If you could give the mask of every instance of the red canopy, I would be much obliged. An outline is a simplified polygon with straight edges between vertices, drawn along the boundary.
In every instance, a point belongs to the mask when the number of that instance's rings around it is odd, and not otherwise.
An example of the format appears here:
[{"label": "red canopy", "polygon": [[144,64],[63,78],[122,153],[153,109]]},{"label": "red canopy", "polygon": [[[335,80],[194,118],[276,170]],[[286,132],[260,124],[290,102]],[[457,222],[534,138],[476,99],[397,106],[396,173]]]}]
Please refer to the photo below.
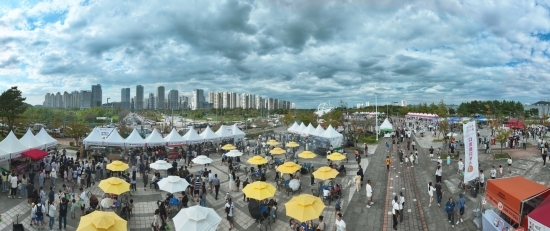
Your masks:
[{"label": "red canopy", "polygon": [[37,149],[33,149],[22,153],[22,156],[25,156],[30,158],[34,160],[39,160],[47,156],[48,156],[49,153],[45,151]]},{"label": "red canopy", "polygon": [[539,205],[530,213],[528,214],[529,220],[529,227],[536,226],[542,226],[546,227],[546,229],[542,229],[539,227],[539,229],[533,229],[535,230],[545,230],[549,228],[550,226],[550,219],[548,219],[548,215],[550,212],[550,196],[549,196]]}]

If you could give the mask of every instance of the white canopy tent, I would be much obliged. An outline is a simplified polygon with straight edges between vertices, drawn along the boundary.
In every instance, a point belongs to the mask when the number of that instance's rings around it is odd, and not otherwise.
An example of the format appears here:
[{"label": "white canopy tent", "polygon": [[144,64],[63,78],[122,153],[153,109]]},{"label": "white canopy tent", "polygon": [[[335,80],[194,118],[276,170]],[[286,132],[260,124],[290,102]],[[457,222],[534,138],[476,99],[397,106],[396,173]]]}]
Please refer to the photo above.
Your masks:
[{"label": "white canopy tent", "polygon": [[313,124],[309,124],[303,132],[305,134],[309,136],[313,135],[315,131],[315,128],[311,125]]},{"label": "white canopy tent", "polygon": [[165,137],[164,138],[168,145],[174,145],[172,146],[182,145],[186,143],[185,139],[181,136],[179,134],[175,128],[173,128],[171,132]]},{"label": "white canopy tent", "polygon": [[211,141],[218,140],[221,138],[211,130],[209,126],[207,126],[203,132],[199,135],[206,141]]},{"label": "white canopy tent", "polygon": [[154,129],[150,135],[145,139],[145,142],[147,146],[162,146],[166,145],[166,142],[162,136],[157,130],[158,129]]},{"label": "white canopy tent", "polygon": [[302,135],[307,135],[304,132],[307,127],[305,126],[303,122],[302,122],[299,127],[295,130],[295,133]]},{"label": "white canopy tent", "polygon": [[57,145],[57,140],[53,138],[48,134],[44,128],[41,128],[41,130],[35,136],[42,144],[45,148]]},{"label": "white canopy tent", "polygon": [[329,125],[323,134],[322,134],[319,136],[328,139],[333,148],[340,148],[343,140],[343,135],[339,133],[330,125]]},{"label": "white canopy tent", "polygon": [[196,143],[198,143],[204,141],[204,138],[203,138],[199,135],[197,133],[194,129],[190,129],[182,138],[186,141],[187,144]]},{"label": "white canopy tent", "polygon": [[10,132],[6,138],[0,142],[0,149],[5,150],[8,154],[12,154],[11,157],[14,158],[14,154],[19,154],[25,151],[29,150],[29,148],[28,148],[19,141],[12,131],[10,131]]},{"label": "white canopy tent", "polygon": [[215,133],[219,138],[224,139],[229,139],[233,138],[232,129],[231,127],[223,125],[220,126],[220,127]]},{"label": "white canopy tent", "polygon": [[380,126],[380,128],[379,126],[380,131],[387,132],[391,132],[393,131],[393,127],[392,125],[387,118],[386,118]]},{"label": "white canopy tent", "polygon": [[313,136],[319,136],[325,132],[325,129],[319,124],[315,130]]},{"label": "white canopy tent", "polygon": [[125,146],[130,147],[141,147],[145,146],[145,141],[137,131],[135,128],[130,135],[124,140]]},{"label": "white canopy tent", "polygon": [[238,128],[236,124],[235,123],[232,127],[233,134],[235,141],[243,139],[246,135],[245,133]]},{"label": "white canopy tent", "polygon": [[295,131],[299,126],[297,122],[295,122],[286,130],[291,133],[295,133]]},{"label": "white canopy tent", "polygon": [[19,140],[23,145],[30,149],[40,149],[44,147],[40,141],[34,136],[30,128],[29,128],[23,137],[20,139]]},{"label": "white canopy tent", "polygon": [[103,141],[102,137],[99,132],[97,128],[94,128],[90,133],[83,141],[83,143],[86,147],[86,148],[91,145],[103,145]]},{"label": "white canopy tent", "polygon": [[103,139],[103,145],[106,146],[123,146],[125,145],[125,141],[124,138],[121,137],[118,131],[114,130],[109,135],[104,141]]}]

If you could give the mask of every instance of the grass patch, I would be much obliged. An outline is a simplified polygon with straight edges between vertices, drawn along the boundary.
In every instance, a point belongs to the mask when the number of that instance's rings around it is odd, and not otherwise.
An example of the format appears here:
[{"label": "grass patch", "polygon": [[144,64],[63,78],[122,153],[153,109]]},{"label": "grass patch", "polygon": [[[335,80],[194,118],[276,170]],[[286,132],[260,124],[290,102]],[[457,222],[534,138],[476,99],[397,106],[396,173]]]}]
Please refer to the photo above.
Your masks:
[{"label": "grass patch", "polygon": [[68,150],[79,151],[79,149],[80,147],[79,147],[68,146],[64,148]]},{"label": "grass patch", "polygon": [[509,153],[501,153],[503,154],[497,153],[499,154],[495,154],[495,159],[508,159],[510,157]]},{"label": "grass patch", "polygon": [[440,139],[435,139],[431,142],[442,142],[442,140]]},{"label": "grass patch", "polygon": [[376,136],[374,135],[370,135],[368,136],[360,136],[358,140],[358,143],[377,144],[379,142],[377,141],[376,140]]},{"label": "grass patch", "polygon": [[[441,154],[440,156],[443,161],[445,162],[447,158],[448,154]],[[456,160],[456,155],[450,155],[451,159],[452,160]]]}]

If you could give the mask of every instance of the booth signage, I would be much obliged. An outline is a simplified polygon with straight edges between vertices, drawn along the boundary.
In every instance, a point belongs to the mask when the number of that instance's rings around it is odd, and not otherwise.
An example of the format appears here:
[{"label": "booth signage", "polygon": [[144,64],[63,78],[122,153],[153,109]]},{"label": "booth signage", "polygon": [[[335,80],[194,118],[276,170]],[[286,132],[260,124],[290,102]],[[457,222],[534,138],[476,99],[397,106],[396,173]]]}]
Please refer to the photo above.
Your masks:
[{"label": "booth signage", "polygon": [[482,203],[484,206],[487,202],[485,198],[482,199]]},{"label": "booth signage", "polygon": [[476,137],[477,135],[477,131],[475,121],[473,121],[463,125],[464,136],[465,150],[465,164],[464,162],[466,168],[464,174],[464,183],[467,183],[473,180],[479,176],[478,154],[478,150],[477,143],[478,141]]},{"label": "booth signage", "polygon": [[519,222],[519,214],[518,214],[513,211],[507,206],[501,202],[496,200],[491,194],[485,194],[487,195],[487,199],[495,206],[497,206],[500,211],[505,214],[509,217],[516,222]]},{"label": "booth signage", "polygon": [[109,135],[114,129],[115,128],[97,128],[99,133],[102,138],[102,139],[106,139]]}]

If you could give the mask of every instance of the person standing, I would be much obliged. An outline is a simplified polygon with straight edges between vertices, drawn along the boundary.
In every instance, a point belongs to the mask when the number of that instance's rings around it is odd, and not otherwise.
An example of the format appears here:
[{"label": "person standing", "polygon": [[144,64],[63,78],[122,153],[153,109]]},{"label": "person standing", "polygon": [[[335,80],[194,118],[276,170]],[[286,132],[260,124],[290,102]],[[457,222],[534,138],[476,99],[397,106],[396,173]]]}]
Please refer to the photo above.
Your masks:
[{"label": "person standing", "polygon": [[436,193],[438,206],[440,206],[440,205],[442,198],[444,191],[443,193],[442,187],[440,183],[442,182],[438,181],[437,182],[435,186],[435,189]]},{"label": "person standing", "polygon": [[362,168],[360,164],[359,163],[358,168],[357,174],[361,176],[361,188],[363,184],[362,184],[364,177],[364,173]]},{"label": "person standing", "polygon": [[229,173],[229,182],[228,184],[229,188],[229,192],[231,192],[235,191],[235,175],[234,171],[231,171],[230,175]]},{"label": "person standing", "polygon": [[148,174],[148,171],[144,171],[142,175],[142,179],[144,184],[144,190],[145,192],[148,184],[149,177]]},{"label": "person standing", "polygon": [[366,207],[369,208],[371,208],[369,207],[375,203],[372,201],[373,192],[373,189],[371,185],[371,181],[369,179],[367,182],[366,189],[367,205]]},{"label": "person standing", "polygon": [[436,182],[441,182],[442,178],[442,171],[441,166],[438,166],[435,173],[436,178]]},{"label": "person standing", "polygon": [[10,180],[11,192],[11,198],[15,199],[17,190],[18,183],[18,179],[16,175],[14,174],[16,173],[12,173]]},{"label": "person standing", "polygon": [[55,168],[52,168],[50,174],[50,182],[51,186],[55,188],[56,181],[57,177],[57,172]]},{"label": "person standing", "polygon": [[465,209],[465,204],[466,202],[464,198],[462,192],[461,194],[460,192],[459,197],[456,201],[458,213],[457,218],[456,225],[460,224],[459,223],[459,222],[463,222],[462,216],[463,216]]},{"label": "person standing", "polygon": [[430,198],[429,199],[429,207],[431,207],[431,204],[433,200],[433,192],[437,190],[432,186],[432,182],[429,182],[428,193]]},{"label": "person standing", "polygon": [[229,223],[230,226],[229,229],[230,230],[234,228],[234,224],[233,215],[234,215],[233,211],[234,207],[231,198],[228,198],[227,203],[225,205],[225,211],[227,215],[227,219]]},{"label": "person standing", "polygon": [[511,157],[510,155],[507,161],[509,173],[511,173],[511,169],[512,163],[513,162]]},{"label": "person standing", "polygon": [[389,156],[387,156],[385,162],[388,172],[390,167],[391,162],[391,158],[390,160]]},{"label": "person standing", "polygon": [[491,179],[496,179],[497,172],[494,166],[492,166],[492,168],[490,172],[490,175]]},{"label": "person standing", "polygon": [[46,211],[45,210],[44,206],[40,203],[36,203],[32,209],[30,214],[34,214],[37,226],[39,229],[43,227],[44,225],[44,215]]},{"label": "person standing", "polygon": [[342,214],[340,213],[338,213],[336,217],[335,226],[334,230],[337,231],[346,231],[346,224],[344,220],[342,218]]},{"label": "person standing", "polygon": [[541,153],[543,161],[543,167],[547,167],[546,166],[547,153],[544,146],[542,146],[541,149]]},{"label": "person standing", "polygon": [[215,190],[215,198],[217,201],[219,192],[220,186],[220,179],[219,181],[218,177],[216,173],[214,176],[213,182]]},{"label": "person standing", "polygon": [[[249,183],[248,178],[247,177],[243,183],[243,190]],[[246,201],[247,198],[245,193],[243,193],[243,201]]]},{"label": "person standing", "polygon": [[399,210],[398,199],[397,194],[394,198],[394,200],[392,202],[392,211],[393,225],[393,229],[396,230],[397,230],[397,226],[398,222],[397,220],[397,216],[399,216]]},{"label": "person standing", "polygon": [[448,216],[448,220],[452,225],[453,228],[454,226],[454,218],[455,202],[454,202],[452,197],[451,196],[446,204],[445,208],[445,212],[446,210]]},{"label": "person standing", "polygon": [[313,166],[311,166],[310,175],[310,182],[311,186],[315,185],[315,178],[313,174],[314,170],[315,171]]},{"label": "person standing", "polygon": [[63,225],[63,229],[66,230],[66,226],[67,222],[66,218],[68,210],[68,202],[66,198],[62,198],[61,201],[58,206],[59,206],[59,230],[62,230],[62,223]]},{"label": "person standing", "polygon": [[404,215],[403,210],[405,201],[405,197],[404,197],[402,192],[400,192],[399,199],[399,210],[400,210],[399,212],[400,222],[403,222],[403,217]]},{"label": "person standing", "polygon": [[355,177],[354,176],[354,180],[356,188],[356,192],[359,192],[359,190],[361,187],[361,176],[357,173]]},{"label": "person standing", "polygon": [[[48,209],[49,225],[50,231],[53,231],[53,227],[55,223],[55,216],[56,208],[53,201],[49,201],[48,204]],[[53,177],[52,175],[51,177]]]},{"label": "person standing", "polygon": [[464,168],[464,164],[461,158],[458,163],[458,170],[457,174],[459,174],[459,175],[463,172]]},{"label": "person standing", "polygon": [[499,165],[498,171],[500,179],[501,178],[503,177],[503,169],[502,165]]}]

